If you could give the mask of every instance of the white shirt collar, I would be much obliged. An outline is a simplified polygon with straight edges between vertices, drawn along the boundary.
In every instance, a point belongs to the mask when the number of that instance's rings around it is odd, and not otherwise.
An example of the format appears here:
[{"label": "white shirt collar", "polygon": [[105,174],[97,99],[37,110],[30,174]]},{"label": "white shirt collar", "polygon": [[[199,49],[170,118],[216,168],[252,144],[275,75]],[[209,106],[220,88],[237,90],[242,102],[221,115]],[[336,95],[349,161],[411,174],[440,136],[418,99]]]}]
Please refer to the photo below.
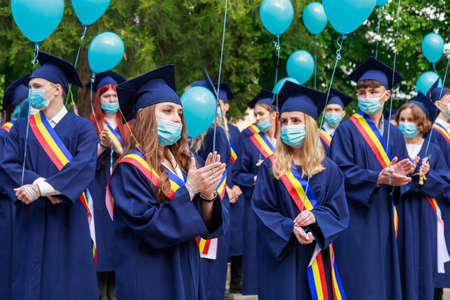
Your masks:
[{"label": "white shirt collar", "polygon": [[450,123],[448,123],[444,120],[440,118],[437,118],[435,122],[436,123],[440,125],[445,128],[448,133],[450,133]]},{"label": "white shirt collar", "polygon": [[63,106],[61,110],[50,120],[49,119],[50,124],[52,127],[53,128],[59,123],[68,112],[65,106]]},{"label": "white shirt collar", "polygon": [[[182,171],[180,167],[177,163],[175,159],[175,158],[170,150],[168,150],[170,161],[170,162],[175,169],[176,173],[176,174],[180,179],[184,181],[184,176]],[[172,169],[163,161],[162,164],[168,169]]]},{"label": "white shirt collar", "polygon": [[327,122],[324,122],[323,125],[323,129],[331,136],[333,136],[335,132],[335,128],[331,127]]}]

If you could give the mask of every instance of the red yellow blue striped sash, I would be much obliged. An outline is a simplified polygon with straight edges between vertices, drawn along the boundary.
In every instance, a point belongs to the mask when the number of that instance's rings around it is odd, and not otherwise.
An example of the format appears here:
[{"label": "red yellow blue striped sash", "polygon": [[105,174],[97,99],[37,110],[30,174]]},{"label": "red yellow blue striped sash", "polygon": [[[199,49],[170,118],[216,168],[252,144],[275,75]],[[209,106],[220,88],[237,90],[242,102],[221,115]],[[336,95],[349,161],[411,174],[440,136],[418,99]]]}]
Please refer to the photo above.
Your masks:
[{"label": "red yellow blue striped sash", "polygon": [[[32,131],[39,143],[58,170],[62,170],[66,164],[70,163],[73,159],[73,157],[50,124],[42,112],[39,112],[29,117],[29,124]],[[87,213],[90,233],[91,238],[93,242],[93,251],[94,263],[96,264],[97,259],[96,252],[96,247],[95,230],[93,210],[93,202],[88,189],[80,195],[80,199]]]},{"label": "red yellow blue striped sash", "polygon": [[114,129],[110,126],[108,122],[104,122],[104,126],[103,124],[104,129],[108,132],[108,134],[112,140],[117,149],[121,148],[123,145],[123,141],[119,133]]},{"label": "red yellow blue striped sash", "polygon": [[11,129],[14,125],[15,121],[11,120],[12,121],[7,122],[0,127],[0,129],[2,129],[9,133]]},{"label": "red yellow blue striped sash", "polygon": [[249,136],[250,136],[260,132],[260,131],[256,125],[254,124],[253,124],[249,126],[244,130],[247,134],[247,131]]},{"label": "red yellow blue striped sash", "polygon": [[331,146],[332,137],[322,128],[320,130],[320,137],[325,144],[329,147]]},{"label": "red yellow blue striped sash", "polygon": [[448,252],[446,240],[445,235],[445,226],[443,218],[442,220],[442,215],[436,199],[426,196],[425,197],[426,199],[435,213],[437,221],[437,232],[436,230],[437,238],[436,237],[437,245],[437,269],[438,273],[445,273],[445,263],[449,261],[450,257]]},{"label": "red yellow blue striped sash", "polygon": [[263,156],[265,158],[267,158],[272,156],[275,150],[273,146],[265,136],[263,132],[258,132],[260,133],[256,133],[251,136],[250,135],[250,139],[255,146]]},{"label": "red yellow blue striped sash", "polygon": [[[321,250],[317,255],[308,268],[307,273],[311,293],[314,300],[324,300],[331,299],[328,294],[328,288],[331,287],[335,299],[346,299],[345,295],[334,258],[334,250],[331,244],[329,248],[330,254],[330,260],[331,274],[329,274],[331,278],[331,284],[327,278],[324,262],[324,257]],[[285,186],[291,186],[289,193],[300,211],[306,209],[311,210],[318,204],[313,192],[309,187],[305,198],[305,191],[307,183],[300,175],[297,169],[293,167],[282,180]],[[302,206],[302,199],[306,200]]]},{"label": "red yellow blue striped sash", "polygon": [[450,142],[450,135],[447,131],[441,124],[435,123],[433,125],[433,129],[437,131],[446,139],[449,144]]},{"label": "red yellow blue striped sash", "polygon": [[[327,300],[331,299],[338,300],[345,300],[346,298],[335,260],[334,251],[332,244],[329,244],[329,250],[331,274],[329,274],[329,279],[327,279],[323,251],[319,251],[307,270],[307,275],[311,294],[313,300]],[[307,181],[302,178],[295,166],[293,166],[290,171],[281,176],[281,180],[300,212],[304,210],[312,210],[318,203],[316,198],[311,188],[307,189],[306,198],[305,196],[305,192]],[[328,293],[329,287],[333,292],[333,297]]]},{"label": "red yellow blue striped sash", "polygon": [[231,142],[231,139],[230,141],[230,146],[231,158],[231,162],[234,163],[237,161],[237,152],[234,146]]},{"label": "red yellow blue striped sash", "polygon": [[390,155],[385,142],[379,131],[376,127],[372,120],[365,114],[360,111],[350,117],[350,119],[356,127],[374,154],[382,168],[388,167],[392,159]]}]

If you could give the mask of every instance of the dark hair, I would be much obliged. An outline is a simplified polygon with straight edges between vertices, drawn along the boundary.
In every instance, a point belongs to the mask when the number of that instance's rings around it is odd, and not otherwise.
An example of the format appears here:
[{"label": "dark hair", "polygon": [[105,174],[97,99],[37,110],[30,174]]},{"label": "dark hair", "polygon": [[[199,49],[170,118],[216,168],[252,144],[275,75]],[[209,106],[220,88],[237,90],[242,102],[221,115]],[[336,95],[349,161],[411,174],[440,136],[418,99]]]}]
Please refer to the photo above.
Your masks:
[{"label": "dark hair", "polygon": [[376,80],[371,80],[372,79],[368,80],[362,80],[357,83],[357,90],[360,89],[373,88],[377,88],[381,86],[383,86],[380,82]]},{"label": "dark hair", "polygon": [[395,119],[398,124],[399,122],[401,113],[405,110],[407,109],[411,109],[414,120],[417,124],[418,129],[421,134],[423,135],[427,134],[430,130],[432,126],[431,122],[427,117],[425,113],[417,104],[413,103],[404,103],[398,110],[396,114],[396,118]]}]

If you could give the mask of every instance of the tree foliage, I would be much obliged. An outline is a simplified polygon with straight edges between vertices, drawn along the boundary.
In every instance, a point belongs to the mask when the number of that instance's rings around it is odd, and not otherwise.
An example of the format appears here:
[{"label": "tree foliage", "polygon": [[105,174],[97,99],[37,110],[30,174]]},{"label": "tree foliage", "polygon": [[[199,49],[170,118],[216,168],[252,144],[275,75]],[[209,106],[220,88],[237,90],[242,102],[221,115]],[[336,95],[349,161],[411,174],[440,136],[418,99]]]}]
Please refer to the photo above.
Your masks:
[{"label": "tree foliage", "polygon": [[[83,81],[88,82],[91,76],[87,59],[87,48],[90,41],[100,32],[113,31],[119,34],[125,42],[126,52],[125,58],[116,70],[128,79],[165,64],[172,63],[176,64],[178,92],[182,93],[185,86],[194,81],[204,78],[203,65],[215,79],[218,75],[224,8],[224,0],[129,0],[125,1],[113,0],[104,16],[89,28],[83,44],[78,68]],[[262,87],[273,88],[275,77],[276,53],[271,34],[263,28],[258,11],[261,0],[229,0],[222,79],[231,83],[237,97],[231,108],[232,115],[239,118],[245,110],[246,104]],[[397,49],[397,69],[407,80],[394,95],[395,100],[405,100],[413,95],[416,81],[420,74],[432,68],[421,53],[421,41],[426,34],[432,31],[439,32],[447,42],[450,31],[448,18],[450,7],[447,0],[434,1],[418,0],[401,0],[401,8]],[[345,77],[356,65],[375,53],[376,43],[375,33],[380,12],[381,14],[381,40],[379,46],[379,58],[389,65],[393,64],[396,27],[395,23],[398,1],[392,0],[382,8],[376,8],[367,22],[344,41],[338,68],[333,86],[349,94],[354,95],[354,89]],[[295,10],[295,17],[290,29],[281,36],[281,50],[279,78],[286,76],[285,65],[290,54],[298,49],[305,49],[314,55],[315,44],[318,43],[317,78],[318,88],[325,91],[329,83],[336,56],[338,35],[329,24],[317,38],[308,33],[301,20],[303,8],[311,1],[292,0]],[[9,0],[0,0],[0,41],[0,96],[9,84],[24,73],[32,71],[33,45],[20,32],[13,20]],[[40,45],[40,49],[74,62],[83,29],[77,19],[69,1],[65,1],[65,10],[63,20],[55,32]],[[85,116],[89,114],[89,100],[87,89],[77,90],[80,113]],[[444,57],[436,66],[437,71],[442,77],[448,60]],[[313,86],[313,78],[306,85]],[[395,101],[395,106],[400,105],[401,101]]]}]

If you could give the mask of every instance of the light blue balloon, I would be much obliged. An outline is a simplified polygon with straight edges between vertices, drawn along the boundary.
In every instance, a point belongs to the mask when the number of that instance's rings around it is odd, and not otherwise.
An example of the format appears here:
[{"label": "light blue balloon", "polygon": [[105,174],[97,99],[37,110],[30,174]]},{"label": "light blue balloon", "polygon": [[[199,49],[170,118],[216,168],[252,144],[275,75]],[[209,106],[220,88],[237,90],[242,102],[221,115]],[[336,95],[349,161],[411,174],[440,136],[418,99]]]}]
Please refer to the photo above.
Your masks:
[{"label": "light blue balloon", "polygon": [[438,80],[439,80],[439,82],[438,87],[442,87],[442,81],[439,75],[433,71],[427,71],[422,74],[418,79],[416,83],[416,90],[417,92],[421,92],[425,95],[427,95],[430,89],[434,83]]},{"label": "light blue balloon", "polygon": [[122,39],[116,34],[112,32],[105,32],[96,36],[92,41],[89,47],[88,51],[88,55],[89,65],[91,69],[94,73],[99,73],[107,71],[112,69],[118,65],[121,61],[123,57],[125,48]]},{"label": "light blue balloon", "polygon": [[274,94],[278,94],[282,88],[285,82],[288,81],[298,84],[301,84],[294,78],[290,77],[286,77],[281,79],[276,83],[276,84],[272,91]]},{"label": "light blue balloon", "polygon": [[389,0],[376,0],[376,5],[380,7],[384,6],[388,1]]},{"label": "light blue balloon", "polygon": [[64,0],[11,0],[11,4],[12,14],[15,22],[23,34],[30,40],[36,43],[41,42],[51,35],[58,26],[63,16],[64,8]]},{"label": "light blue balloon", "polygon": [[285,32],[289,27],[293,20],[294,14],[294,9],[292,4],[290,0],[263,0],[260,6],[260,17],[263,24],[267,30],[273,34],[279,35]]},{"label": "light blue balloon", "polygon": [[323,0],[323,5],[328,19],[335,30],[343,35],[348,34],[354,31],[363,24],[366,20],[371,14],[374,9],[376,4],[376,0]]},{"label": "light blue balloon", "polygon": [[323,31],[327,24],[328,20],[324,9],[322,4],[318,2],[312,2],[306,6],[303,12],[303,22],[308,31],[314,35],[318,35]]},{"label": "light blue balloon", "polygon": [[431,62],[431,63],[435,63],[439,61],[442,56],[444,52],[444,40],[441,35],[433,32],[428,34],[424,37],[424,38],[422,42],[422,51],[427,60]]},{"label": "light blue balloon", "polygon": [[183,110],[188,136],[192,138],[198,137],[210,127],[216,116],[217,107],[216,98],[212,92],[206,88],[197,86],[191,88],[184,92],[180,99],[182,104]]},{"label": "light blue balloon", "polygon": [[299,84],[303,84],[309,80],[314,72],[315,61],[312,55],[308,51],[302,50],[298,50],[291,54],[287,61],[287,72],[288,76],[292,77],[297,80]]},{"label": "light blue balloon", "polygon": [[110,4],[110,0],[72,0],[72,6],[79,20],[83,26],[87,26],[92,24],[98,20],[105,12]]}]

